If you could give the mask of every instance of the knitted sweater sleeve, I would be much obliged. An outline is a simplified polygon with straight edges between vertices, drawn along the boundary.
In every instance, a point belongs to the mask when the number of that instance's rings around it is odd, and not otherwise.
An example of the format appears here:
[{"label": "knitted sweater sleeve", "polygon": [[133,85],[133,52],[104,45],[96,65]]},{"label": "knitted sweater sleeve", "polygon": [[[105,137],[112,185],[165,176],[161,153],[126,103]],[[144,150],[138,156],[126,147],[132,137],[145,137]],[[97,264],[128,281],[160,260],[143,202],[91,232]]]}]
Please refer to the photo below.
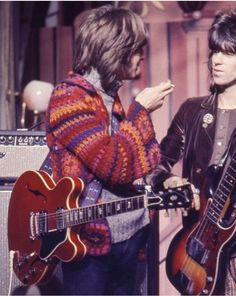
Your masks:
[{"label": "knitted sweater sleeve", "polygon": [[147,111],[139,103],[135,102],[131,104],[126,117],[120,122],[118,131],[113,135],[109,135],[108,128],[109,121],[107,112],[99,95],[91,96],[85,91],[78,88],[76,90],[64,91],[61,89],[56,89],[51,99],[47,116],[47,130],[51,137],[56,138],[59,143],[75,155],[96,177],[105,182],[113,184],[121,184],[130,183],[139,178],[143,177],[148,173],[155,168],[159,161],[159,146],[155,138],[155,134],[151,120]]}]

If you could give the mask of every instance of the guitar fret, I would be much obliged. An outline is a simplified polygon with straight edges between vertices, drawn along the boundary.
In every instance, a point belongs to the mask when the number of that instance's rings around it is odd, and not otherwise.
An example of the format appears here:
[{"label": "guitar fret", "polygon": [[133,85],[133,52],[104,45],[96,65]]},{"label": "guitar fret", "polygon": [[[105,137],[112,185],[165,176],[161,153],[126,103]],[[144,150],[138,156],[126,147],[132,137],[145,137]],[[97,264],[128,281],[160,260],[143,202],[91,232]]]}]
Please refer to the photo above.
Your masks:
[{"label": "guitar fret", "polygon": [[228,192],[228,193],[225,194],[231,193],[229,192],[231,192],[231,189],[226,186],[222,183],[221,186],[222,188]]},{"label": "guitar fret", "polygon": [[106,217],[107,215],[106,204],[104,204],[106,203],[102,204],[103,213],[103,217]]},{"label": "guitar fret", "polygon": [[228,180],[226,177],[224,181],[229,185],[227,186],[232,186],[233,184],[233,182],[232,177]]},{"label": "guitar fret", "polygon": [[217,196],[220,198],[225,202],[228,195],[226,195],[224,191],[221,190],[221,188],[219,188],[216,193],[216,197]]},{"label": "guitar fret", "polygon": [[86,213],[87,211],[87,221],[90,221],[92,218],[92,211],[91,207],[88,207]]},{"label": "guitar fret", "polygon": [[212,212],[208,211],[207,216],[208,219],[212,221],[210,222],[217,223],[218,219],[217,221],[216,216],[215,218],[213,213],[215,212]]},{"label": "guitar fret", "polygon": [[[216,202],[212,203],[211,207],[212,206],[213,209],[214,207],[214,211],[219,213],[220,214],[224,206],[225,205],[220,204],[219,202],[215,201]],[[220,205],[221,209],[220,210],[217,206],[217,204]]]},{"label": "guitar fret", "polygon": [[78,215],[77,211],[73,209],[72,212],[73,212],[73,216],[74,224],[77,225],[78,223]]},{"label": "guitar fret", "polygon": [[217,199],[215,197],[214,202],[214,204],[212,205],[217,204],[223,209],[223,208],[225,204],[225,200],[220,197],[221,196],[216,195]]},{"label": "guitar fret", "polygon": [[97,215],[98,213],[98,218],[103,218],[103,210],[101,206],[102,205],[98,205],[98,210]]},{"label": "guitar fret", "polygon": [[133,210],[139,209],[139,205],[138,201],[140,201],[138,199],[134,199],[133,202]]},{"label": "guitar fret", "polygon": [[129,199],[127,200],[126,201],[126,207],[128,210],[132,210],[132,203],[130,199]]},{"label": "guitar fret", "polygon": [[218,219],[219,218],[215,217],[216,212],[215,214],[215,212],[210,210],[210,207],[207,214],[207,216],[213,223],[217,223]]},{"label": "guitar fret", "polygon": [[83,209],[79,209],[79,221],[81,224],[84,220],[84,214]]},{"label": "guitar fret", "polygon": [[114,202],[111,204],[112,208],[112,215],[116,214],[116,207]]},{"label": "guitar fret", "polygon": [[234,180],[236,176],[236,169],[231,166],[230,166],[227,171],[227,175],[231,176],[229,177],[232,178]]},{"label": "guitar fret", "polygon": [[121,201],[121,209],[123,213],[128,212],[127,205],[125,199],[124,199],[122,200]]},{"label": "guitar fret", "polygon": [[107,216],[111,216],[112,214],[112,209],[110,203],[106,203],[106,212]]}]

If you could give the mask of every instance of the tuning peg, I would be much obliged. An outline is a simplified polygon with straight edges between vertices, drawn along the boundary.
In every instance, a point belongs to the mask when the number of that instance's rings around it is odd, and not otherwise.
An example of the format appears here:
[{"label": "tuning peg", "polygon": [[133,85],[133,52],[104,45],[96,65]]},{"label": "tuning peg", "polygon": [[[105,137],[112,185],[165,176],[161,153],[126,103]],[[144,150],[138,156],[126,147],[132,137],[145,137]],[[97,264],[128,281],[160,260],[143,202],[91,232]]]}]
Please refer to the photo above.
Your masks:
[{"label": "tuning peg", "polygon": [[182,214],[184,217],[188,216],[188,213],[186,209],[181,209],[182,213]]},{"label": "tuning peg", "polygon": [[169,217],[169,213],[168,210],[165,210],[164,215],[164,217]]},{"label": "tuning peg", "polygon": [[174,216],[177,217],[178,215],[177,209],[175,208],[173,212]]}]

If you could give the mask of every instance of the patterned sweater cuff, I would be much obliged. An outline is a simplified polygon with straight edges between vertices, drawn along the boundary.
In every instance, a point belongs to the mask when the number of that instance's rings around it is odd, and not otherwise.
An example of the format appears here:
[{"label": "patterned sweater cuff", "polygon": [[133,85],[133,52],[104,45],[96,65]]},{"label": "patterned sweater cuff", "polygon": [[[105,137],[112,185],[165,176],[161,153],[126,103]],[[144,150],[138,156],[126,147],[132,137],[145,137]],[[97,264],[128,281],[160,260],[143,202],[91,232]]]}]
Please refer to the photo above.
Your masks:
[{"label": "patterned sweater cuff", "polygon": [[152,121],[150,116],[147,110],[139,103],[135,101],[131,104],[127,114],[127,119],[128,121],[132,121],[133,125],[138,129],[143,139],[144,145],[149,144],[153,142],[153,141],[156,142],[155,137],[155,133]]}]

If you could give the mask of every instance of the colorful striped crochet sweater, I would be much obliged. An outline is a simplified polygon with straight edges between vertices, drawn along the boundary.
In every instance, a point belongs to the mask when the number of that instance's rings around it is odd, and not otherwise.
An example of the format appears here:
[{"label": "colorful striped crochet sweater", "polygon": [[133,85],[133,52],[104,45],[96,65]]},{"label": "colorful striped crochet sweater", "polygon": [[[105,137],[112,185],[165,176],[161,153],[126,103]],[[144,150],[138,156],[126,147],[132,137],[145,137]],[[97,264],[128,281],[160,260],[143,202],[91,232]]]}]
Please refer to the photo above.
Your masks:
[{"label": "colorful striped crochet sweater", "polygon": [[80,75],[71,73],[66,80],[56,86],[52,94],[48,109],[46,121],[47,139],[52,161],[53,176],[56,181],[65,176],[80,177],[84,182],[86,187],[94,178],[109,185],[110,187],[122,184],[130,184],[137,179],[143,177],[156,167],[160,159],[158,144],[155,138],[155,134],[149,114],[138,102],[134,101],[130,106],[126,116],[120,101],[118,97],[115,99],[112,112],[119,122],[119,130],[113,135],[109,135],[109,115],[101,97],[94,87]]}]

